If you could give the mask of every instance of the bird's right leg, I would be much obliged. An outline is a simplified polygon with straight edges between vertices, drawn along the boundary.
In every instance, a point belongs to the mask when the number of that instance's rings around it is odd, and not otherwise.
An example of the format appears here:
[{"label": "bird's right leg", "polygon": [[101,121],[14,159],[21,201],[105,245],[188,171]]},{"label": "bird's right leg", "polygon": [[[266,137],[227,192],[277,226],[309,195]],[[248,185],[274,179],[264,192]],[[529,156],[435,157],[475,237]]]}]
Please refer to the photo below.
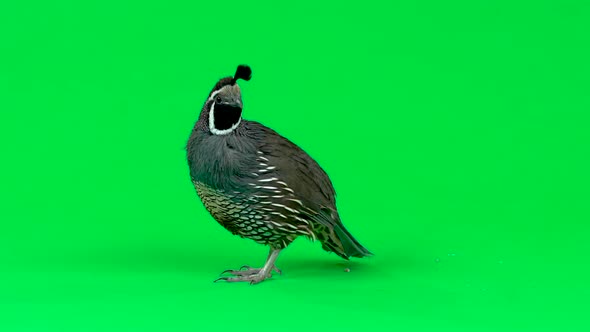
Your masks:
[{"label": "bird's right leg", "polygon": [[274,264],[281,250],[279,249],[275,249],[271,247],[270,251],[265,264],[262,268],[253,268],[249,266],[243,266],[238,270],[226,270],[221,274],[227,273],[231,274],[235,277],[221,277],[214,281],[224,280],[229,282],[246,281],[250,281],[251,284],[255,284],[264,280],[272,277],[271,272],[274,270],[280,274],[282,273]]}]

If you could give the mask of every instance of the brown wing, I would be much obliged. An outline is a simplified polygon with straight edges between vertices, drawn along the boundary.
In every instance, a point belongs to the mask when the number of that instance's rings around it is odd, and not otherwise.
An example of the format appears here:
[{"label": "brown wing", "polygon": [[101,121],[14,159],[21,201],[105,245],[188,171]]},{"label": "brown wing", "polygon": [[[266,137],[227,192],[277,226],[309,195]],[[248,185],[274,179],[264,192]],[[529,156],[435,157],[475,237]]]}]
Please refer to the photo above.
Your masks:
[{"label": "brown wing", "polygon": [[254,174],[256,179],[253,185],[256,190],[264,191],[263,198],[267,204],[290,212],[282,216],[288,227],[295,227],[301,233],[320,240],[324,249],[333,252],[346,259],[350,256],[361,257],[371,255],[344,227],[337,212],[335,199],[336,193],[328,176],[318,163],[299,147],[274,131],[256,122],[245,121],[246,133],[255,143],[257,147],[257,155]]},{"label": "brown wing", "polygon": [[299,147],[286,138],[280,135],[273,130],[257,122],[248,121],[246,124],[249,128],[248,132],[254,134],[260,152],[262,157],[269,160],[263,160],[261,167],[267,166],[272,168],[267,174],[274,176],[287,184],[289,188],[293,190],[295,197],[303,202],[305,205],[318,213],[322,207],[329,208],[335,211],[336,207],[335,198],[336,194],[332,184],[328,176],[318,163]]}]

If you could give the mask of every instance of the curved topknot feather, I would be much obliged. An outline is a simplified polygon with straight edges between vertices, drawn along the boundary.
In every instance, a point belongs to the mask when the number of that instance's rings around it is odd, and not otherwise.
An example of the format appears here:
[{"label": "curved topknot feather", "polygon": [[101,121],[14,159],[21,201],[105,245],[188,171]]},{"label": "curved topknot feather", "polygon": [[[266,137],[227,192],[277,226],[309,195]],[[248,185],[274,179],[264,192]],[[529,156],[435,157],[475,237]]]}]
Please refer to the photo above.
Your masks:
[{"label": "curved topknot feather", "polygon": [[248,81],[251,79],[252,71],[250,67],[246,65],[239,65],[234,76],[233,81],[232,83],[236,84],[235,83],[238,79],[242,79]]}]

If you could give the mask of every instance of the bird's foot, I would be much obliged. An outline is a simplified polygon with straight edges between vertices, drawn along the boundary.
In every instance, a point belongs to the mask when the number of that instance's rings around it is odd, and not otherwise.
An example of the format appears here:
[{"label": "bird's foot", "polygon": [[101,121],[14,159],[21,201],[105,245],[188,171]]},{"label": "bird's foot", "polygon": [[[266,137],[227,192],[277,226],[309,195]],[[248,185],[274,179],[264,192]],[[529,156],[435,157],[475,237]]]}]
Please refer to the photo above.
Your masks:
[{"label": "bird's foot", "polygon": [[246,282],[250,282],[250,284],[255,284],[263,281],[272,277],[271,271],[275,271],[280,274],[282,274],[281,270],[275,266],[269,271],[265,273],[263,268],[253,268],[249,266],[245,265],[238,270],[226,270],[221,273],[222,275],[226,273],[233,275],[233,277],[220,277],[213,282],[216,282],[222,280],[229,282],[240,282],[244,281]]}]

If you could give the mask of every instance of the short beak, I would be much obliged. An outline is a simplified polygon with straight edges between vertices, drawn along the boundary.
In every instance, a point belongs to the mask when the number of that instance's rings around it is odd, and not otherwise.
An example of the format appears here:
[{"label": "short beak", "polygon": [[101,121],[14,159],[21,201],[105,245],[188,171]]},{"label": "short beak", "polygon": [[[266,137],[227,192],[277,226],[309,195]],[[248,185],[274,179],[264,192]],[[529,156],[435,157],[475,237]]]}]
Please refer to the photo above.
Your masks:
[{"label": "short beak", "polygon": [[221,103],[221,105],[226,105],[231,107],[238,108],[242,109],[243,107],[242,102],[238,100],[237,101],[225,102]]}]

